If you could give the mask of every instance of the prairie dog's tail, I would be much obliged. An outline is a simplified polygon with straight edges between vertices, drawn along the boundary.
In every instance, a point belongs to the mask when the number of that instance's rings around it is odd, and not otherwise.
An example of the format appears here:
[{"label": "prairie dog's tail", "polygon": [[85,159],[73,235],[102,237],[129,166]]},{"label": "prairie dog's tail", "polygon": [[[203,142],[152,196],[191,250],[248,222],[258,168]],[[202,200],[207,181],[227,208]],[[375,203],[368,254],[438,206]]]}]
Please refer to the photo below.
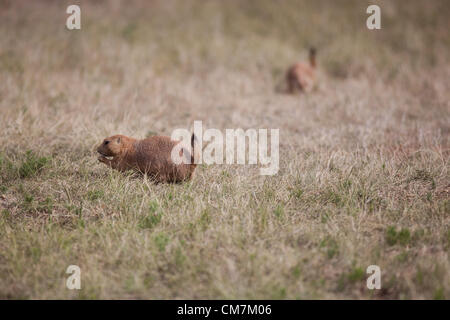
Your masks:
[{"label": "prairie dog's tail", "polygon": [[191,155],[191,165],[196,165],[196,163],[195,161],[197,157],[194,155],[196,155],[196,151],[195,146],[197,139],[194,133],[192,133],[191,140],[191,146],[192,150]]},{"label": "prairie dog's tail", "polygon": [[315,47],[311,47],[309,51],[309,61],[311,66],[315,68],[316,66],[316,52],[317,52]]}]

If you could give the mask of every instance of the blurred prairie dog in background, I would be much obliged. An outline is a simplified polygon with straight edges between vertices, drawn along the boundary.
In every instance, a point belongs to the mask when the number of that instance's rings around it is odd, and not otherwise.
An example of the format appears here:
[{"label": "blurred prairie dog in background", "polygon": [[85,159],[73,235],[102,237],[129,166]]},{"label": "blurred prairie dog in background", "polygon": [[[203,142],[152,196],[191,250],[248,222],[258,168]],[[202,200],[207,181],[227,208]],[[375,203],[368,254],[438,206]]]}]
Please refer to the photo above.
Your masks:
[{"label": "blurred prairie dog in background", "polygon": [[312,90],[316,83],[316,49],[312,47],[309,51],[309,63],[301,62],[295,64],[289,68],[286,74],[287,88],[288,93],[295,93],[297,90],[301,92],[308,92]]}]

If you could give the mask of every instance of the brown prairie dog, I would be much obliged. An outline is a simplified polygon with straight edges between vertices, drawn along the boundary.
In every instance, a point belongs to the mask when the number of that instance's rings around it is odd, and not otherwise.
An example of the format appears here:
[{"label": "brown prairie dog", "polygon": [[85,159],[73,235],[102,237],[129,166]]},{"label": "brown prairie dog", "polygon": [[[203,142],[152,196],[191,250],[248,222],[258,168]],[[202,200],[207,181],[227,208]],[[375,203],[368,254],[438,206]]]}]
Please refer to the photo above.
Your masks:
[{"label": "brown prairie dog", "polygon": [[[122,135],[115,135],[105,139],[97,149],[99,155],[98,160],[114,169],[121,171],[135,170],[148,175],[156,182],[180,182],[190,180],[193,176],[196,166],[194,162],[194,156],[195,152],[189,155],[190,146],[180,148],[180,157],[183,152],[187,152],[191,159],[191,164],[181,163],[176,165],[171,158],[172,149],[180,142],[172,140],[168,137],[164,136],[155,136],[141,140],[136,139]],[[195,135],[191,136],[191,145],[193,151],[194,149]]]},{"label": "brown prairie dog", "polygon": [[286,79],[288,87],[288,93],[294,93],[297,89],[301,92],[308,92],[312,90],[315,84],[316,80],[316,48],[311,48],[309,52],[309,63],[300,62],[295,64],[289,68],[286,74]]}]

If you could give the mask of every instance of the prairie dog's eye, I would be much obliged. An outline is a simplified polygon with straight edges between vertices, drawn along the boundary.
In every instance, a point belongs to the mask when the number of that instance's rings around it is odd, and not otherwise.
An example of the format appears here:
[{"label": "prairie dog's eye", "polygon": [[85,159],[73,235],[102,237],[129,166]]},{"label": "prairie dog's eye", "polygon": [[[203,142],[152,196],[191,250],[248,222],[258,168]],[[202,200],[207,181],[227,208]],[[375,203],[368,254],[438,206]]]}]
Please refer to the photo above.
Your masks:
[{"label": "prairie dog's eye", "polygon": [[108,145],[110,141],[106,141],[105,140],[104,145]]}]

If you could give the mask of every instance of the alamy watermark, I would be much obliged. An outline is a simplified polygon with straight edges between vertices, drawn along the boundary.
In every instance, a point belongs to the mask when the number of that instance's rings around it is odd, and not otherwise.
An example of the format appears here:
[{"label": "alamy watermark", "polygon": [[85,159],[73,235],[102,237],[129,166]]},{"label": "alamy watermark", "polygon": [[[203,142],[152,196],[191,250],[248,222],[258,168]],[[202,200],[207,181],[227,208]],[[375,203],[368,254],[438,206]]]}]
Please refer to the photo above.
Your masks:
[{"label": "alamy watermark", "polygon": [[81,10],[79,6],[77,5],[71,5],[67,7],[66,12],[66,13],[71,15],[66,19],[66,25],[67,29],[72,30],[77,29],[75,30],[80,30],[81,28]]},{"label": "alamy watermark", "polygon": [[367,18],[366,22],[366,25],[369,30],[380,29],[381,29],[381,10],[379,6],[377,5],[370,5],[369,7],[368,5],[366,12],[368,14],[372,14]]},{"label": "alamy watermark", "polygon": [[[270,129],[270,143],[269,140],[269,129],[248,129],[245,131],[242,129],[225,129],[225,136],[220,130],[211,128],[204,131],[202,121],[194,121],[194,134],[195,138],[193,152],[191,146],[192,133],[186,129],[178,129],[174,130],[171,136],[171,140],[180,140],[181,143],[174,147],[171,154],[172,161],[176,164],[188,164],[192,163],[192,157],[195,164],[223,164],[225,159],[225,164],[240,164],[259,165],[263,166],[260,170],[260,175],[275,175],[279,169],[279,129]],[[203,150],[203,142],[208,143]],[[181,152],[186,148],[189,152]],[[193,157],[189,156],[192,154],[196,155]]]},{"label": "alamy watermark", "polygon": [[[77,5],[69,5],[66,10],[66,13],[71,15],[66,19],[66,25],[67,29],[72,30],[81,30],[81,8]],[[377,5],[369,5],[366,10],[366,13],[371,15],[366,19],[366,25],[369,30],[381,29],[381,8]]]},{"label": "alamy watermark", "polygon": [[80,290],[81,288],[81,270],[79,266],[75,265],[69,265],[65,272],[68,274],[72,274],[67,278],[66,283],[66,287],[71,290],[75,289]]},{"label": "alamy watermark", "polygon": [[377,289],[381,289],[381,270],[379,266],[375,265],[371,265],[367,267],[366,273],[371,275],[367,278],[367,280],[366,285],[369,290]]}]

